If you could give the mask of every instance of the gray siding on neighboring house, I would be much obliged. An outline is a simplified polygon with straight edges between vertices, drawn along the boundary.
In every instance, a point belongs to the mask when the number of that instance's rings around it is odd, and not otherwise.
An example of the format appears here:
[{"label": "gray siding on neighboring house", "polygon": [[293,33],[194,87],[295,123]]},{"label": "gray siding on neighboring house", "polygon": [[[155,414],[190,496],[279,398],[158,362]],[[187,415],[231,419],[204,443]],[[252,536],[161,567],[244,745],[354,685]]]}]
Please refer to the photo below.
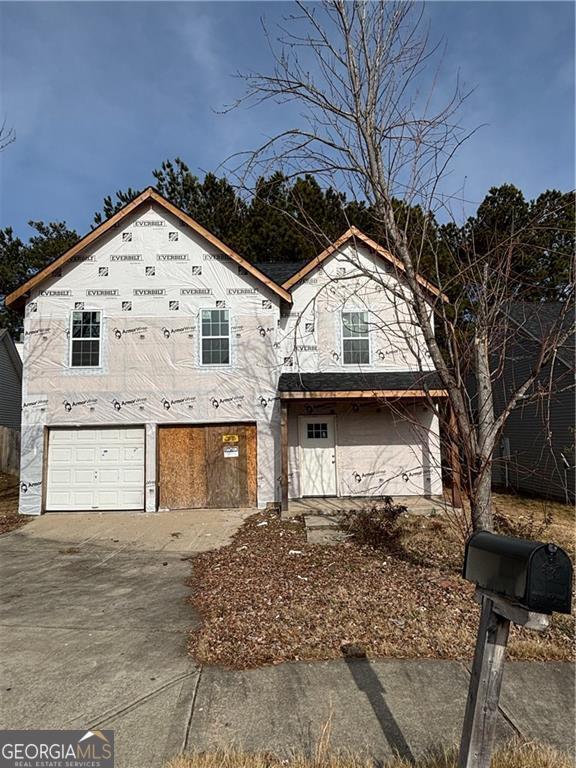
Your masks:
[{"label": "gray siding on neighboring house", "polygon": [[0,425],[19,430],[21,422],[22,375],[22,363],[13,342],[6,330],[1,330],[0,335]]},{"label": "gray siding on neighboring house", "polygon": [[[562,501],[575,498],[575,427],[576,411],[574,399],[574,374],[570,347],[566,346],[562,360],[557,360],[552,370],[549,365],[545,368],[539,378],[543,392],[547,390],[551,380],[553,394],[540,397],[516,408],[509,417],[505,425],[496,451],[493,472],[493,482],[496,487]],[[540,346],[539,342],[518,334],[515,343],[509,351],[502,377],[494,389],[496,414],[500,413],[507,397],[505,393],[514,389],[529,376]],[[564,457],[571,466],[566,471]],[[506,447],[510,456],[506,460]]]}]

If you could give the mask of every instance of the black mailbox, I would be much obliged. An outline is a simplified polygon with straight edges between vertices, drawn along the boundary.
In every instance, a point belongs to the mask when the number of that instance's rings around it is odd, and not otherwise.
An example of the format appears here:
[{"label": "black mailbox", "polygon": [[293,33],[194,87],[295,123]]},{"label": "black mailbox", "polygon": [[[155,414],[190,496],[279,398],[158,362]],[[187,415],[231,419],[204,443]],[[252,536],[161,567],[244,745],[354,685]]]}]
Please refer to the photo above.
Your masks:
[{"label": "black mailbox", "polygon": [[472,535],[466,545],[463,577],[481,588],[506,597],[532,611],[549,614],[553,612],[571,613],[572,565],[567,553],[555,545],[503,536],[482,531]]}]

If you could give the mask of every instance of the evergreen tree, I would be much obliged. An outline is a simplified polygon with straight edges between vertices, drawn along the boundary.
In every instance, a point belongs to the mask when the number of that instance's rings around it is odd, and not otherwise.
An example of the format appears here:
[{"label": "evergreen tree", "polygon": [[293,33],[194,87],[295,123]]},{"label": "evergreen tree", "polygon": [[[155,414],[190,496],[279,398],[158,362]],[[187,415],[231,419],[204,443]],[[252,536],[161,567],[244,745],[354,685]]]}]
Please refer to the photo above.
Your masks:
[{"label": "evergreen tree", "polygon": [[61,255],[76,243],[79,238],[75,231],[69,229],[64,222],[52,222],[30,221],[29,225],[36,232],[26,244],[19,238],[14,236],[12,228],[8,227],[0,231],[0,327],[8,329],[15,339],[22,331],[23,321],[20,313],[6,308],[3,299],[27,280]]}]

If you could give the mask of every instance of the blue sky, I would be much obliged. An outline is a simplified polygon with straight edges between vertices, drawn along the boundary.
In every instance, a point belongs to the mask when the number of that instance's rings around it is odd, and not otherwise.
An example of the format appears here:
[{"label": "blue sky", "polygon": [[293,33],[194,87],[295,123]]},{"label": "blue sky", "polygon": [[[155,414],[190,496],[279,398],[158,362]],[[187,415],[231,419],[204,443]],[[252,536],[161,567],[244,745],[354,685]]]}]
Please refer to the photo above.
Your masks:
[{"label": "blue sky", "polygon": [[[130,186],[138,188],[154,182],[150,173],[165,159],[181,156],[197,174],[216,169],[230,153],[255,146],[262,139],[284,125],[282,109],[259,108],[218,115],[217,110],[241,94],[241,83],[232,76],[239,70],[266,70],[270,61],[260,25],[262,15],[270,26],[292,8],[288,3],[52,2],[0,3],[0,113],[16,130],[17,140],[0,155],[0,226],[12,225],[20,236],[29,237],[28,219],[63,220],[83,234],[105,195]],[[487,123],[459,153],[449,179],[450,189],[463,191],[471,212],[491,186],[510,181],[520,187],[529,198],[550,187],[566,190],[574,188],[574,6],[570,2],[433,2],[426,7],[435,37],[444,36],[448,44],[441,87],[447,87],[457,69],[474,92],[461,117],[467,127]]]}]

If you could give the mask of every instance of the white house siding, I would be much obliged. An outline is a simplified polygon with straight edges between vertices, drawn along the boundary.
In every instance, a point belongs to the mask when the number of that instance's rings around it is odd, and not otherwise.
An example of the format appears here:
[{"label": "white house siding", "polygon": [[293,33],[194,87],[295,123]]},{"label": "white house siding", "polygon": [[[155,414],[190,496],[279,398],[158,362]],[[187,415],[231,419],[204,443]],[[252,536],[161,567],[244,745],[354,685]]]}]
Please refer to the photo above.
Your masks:
[{"label": "white house siding", "polygon": [[[258,506],[277,499],[279,467],[275,449],[278,434],[279,404],[277,399],[278,361],[274,344],[279,314],[279,297],[175,218],[153,204],[127,219],[63,268],[59,275],[48,278],[27,300],[24,327],[24,374],[22,420],[22,479],[20,509],[25,514],[41,513],[45,427],[61,425],[146,425],[145,485],[147,511],[156,509],[156,425],[174,423],[227,423],[246,420],[257,423],[258,463]],[[75,308],[102,310],[103,334],[101,366],[97,369],[77,369],[69,367],[69,317]],[[199,309],[216,307],[222,301],[230,311],[232,364],[226,367],[201,367],[199,359]]]},{"label": "white house siding", "polygon": [[308,415],[334,414],[335,424],[336,481],[339,496],[426,495],[441,495],[442,489],[438,419],[428,407],[421,403],[401,404],[397,402],[392,405],[364,402],[343,401],[335,405],[318,403],[312,405],[310,401],[304,403],[290,403],[289,430],[289,498],[301,497],[300,474],[301,463],[298,430],[298,417]]}]

